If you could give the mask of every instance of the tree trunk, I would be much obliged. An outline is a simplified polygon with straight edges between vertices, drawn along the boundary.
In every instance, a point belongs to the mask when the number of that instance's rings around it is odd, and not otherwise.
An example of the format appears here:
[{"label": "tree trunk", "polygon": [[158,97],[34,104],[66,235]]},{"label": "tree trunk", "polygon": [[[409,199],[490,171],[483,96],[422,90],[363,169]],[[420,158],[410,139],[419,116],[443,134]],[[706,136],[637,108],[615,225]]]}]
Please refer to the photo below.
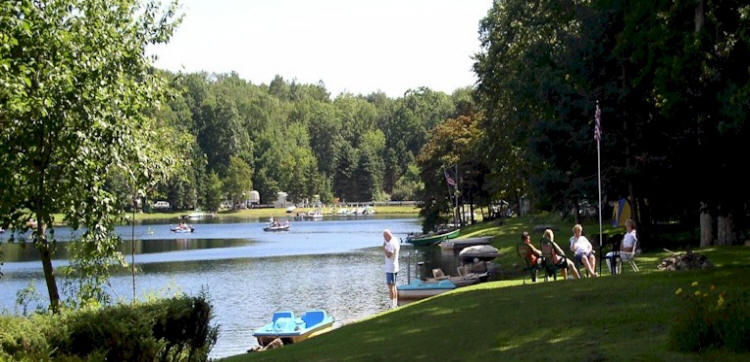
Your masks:
[{"label": "tree trunk", "polygon": [[37,221],[38,239],[36,243],[41,255],[42,264],[50,301],[50,307],[54,314],[59,311],[59,301],[60,299],[55,277],[54,270],[51,261],[51,256],[50,245],[46,236],[46,226],[44,223],[44,218],[39,217]]},{"label": "tree trunk", "polygon": [[711,214],[707,204],[705,203],[701,203],[700,214],[700,230],[701,234],[700,245],[702,247],[706,247],[710,246],[714,244],[715,237],[715,233],[713,225],[713,215]]},{"label": "tree trunk", "polygon": [[695,10],[694,19],[695,29],[695,33],[697,33],[701,31],[703,27],[705,22],[704,5],[704,0],[700,0],[696,6]]},{"label": "tree trunk", "polygon": [[577,224],[581,224],[580,213],[580,209],[579,204],[577,200],[575,200],[574,203],[574,211],[575,217],[574,217],[576,225]]},{"label": "tree trunk", "polygon": [[717,236],[716,245],[731,245],[735,243],[737,239],[732,215],[733,214],[729,213],[725,215],[719,215],[717,218]]}]

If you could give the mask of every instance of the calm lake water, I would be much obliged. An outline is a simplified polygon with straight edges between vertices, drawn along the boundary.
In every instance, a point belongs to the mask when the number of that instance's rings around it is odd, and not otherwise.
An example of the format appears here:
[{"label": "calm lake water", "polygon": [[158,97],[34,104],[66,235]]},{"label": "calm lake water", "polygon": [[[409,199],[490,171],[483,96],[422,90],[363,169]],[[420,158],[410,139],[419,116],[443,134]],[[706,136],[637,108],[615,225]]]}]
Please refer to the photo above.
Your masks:
[{"label": "calm lake water", "polygon": [[[216,358],[244,352],[257,343],[252,336],[253,329],[268,323],[273,312],[279,310],[294,310],[297,314],[313,308],[324,308],[342,325],[387,309],[389,300],[383,274],[382,231],[389,227],[398,238],[420,230],[419,219],[366,218],[292,222],[291,231],[277,233],[263,232],[264,223],[259,220],[226,220],[194,224],[195,233],[177,234],[170,231],[170,224],[135,225],[136,264],[141,268],[136,280],[139,299],[151,294],[168,296],[178,290],[194,296],[203,288],[208,289],[215,311],[214,323],[221,325],[219,339],[209,356]],[[20,312],[15,304],[16,292],[33,282],[42,302],[46,306],[47,295],[37,251],[29,243],[1,243],[4,276],[0,280],[0,309],[10,313]],[[417,260],[427,261],[427,268],[440,264],[443,258],[450,264],[452,257],[440,256],[439,248],[416,250],[405,244],[402,248],[399,284],[407,282],[407,259],[411,252],[412,278]],[[130,274],[116,274],[107,289],[115,298],[132,299],[132,279]],[[63,241],[53,263],[54,267],[66,264]],[[68,240],[76,235],[66,228],[59,228],[55,234],[59,240]],[[130,239],[131,227],[117,227],[117,232],[125,239]],[[123,249],[129,252],[131,244],[126,242]],[[65,282],[58,280],[60,287]]]}]

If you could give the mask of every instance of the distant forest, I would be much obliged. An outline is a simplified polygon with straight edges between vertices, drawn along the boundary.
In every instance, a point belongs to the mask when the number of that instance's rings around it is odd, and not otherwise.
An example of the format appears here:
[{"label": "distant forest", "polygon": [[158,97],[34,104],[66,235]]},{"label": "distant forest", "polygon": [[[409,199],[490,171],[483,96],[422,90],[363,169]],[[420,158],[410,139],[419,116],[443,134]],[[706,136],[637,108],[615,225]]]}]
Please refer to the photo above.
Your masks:
[{"label": "distant forest", "polygon": [[[430,136],[430,130],[445,120],[470,111],[473,106],[471,88],[459,89],[450,94],[423,88],[408,91],[400,98],[391,98],[380,92],[364,95],[341,94],[333,98],[323,84],[302,84],[277,76],[268,84],[252,84],[235,74],[190,73],[186,74],[164,73],[172,91],[169,100],[158,108],[156,118],[170,129],[184,158],[175,172],[156,186],[151,199],[167,200],[175,210],[199,208],[215,210],[224,199],[237,204],[248,198],[250,190],[258,190],[262,203],[273,203],[279,191],[287,192],[292,203],[311,202],[316,194],[324,204],[337,199],[348,202],[380,200],[414,200],[423,187],[415,160]],[[122,193],[128,193],[123,182]]]}]

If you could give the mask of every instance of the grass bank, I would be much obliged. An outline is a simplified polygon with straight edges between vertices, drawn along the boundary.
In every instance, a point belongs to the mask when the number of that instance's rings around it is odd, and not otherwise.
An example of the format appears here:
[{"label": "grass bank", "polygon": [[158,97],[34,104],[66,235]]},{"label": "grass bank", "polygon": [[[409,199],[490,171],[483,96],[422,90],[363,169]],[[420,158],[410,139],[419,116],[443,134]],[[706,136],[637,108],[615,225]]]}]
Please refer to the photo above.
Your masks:
[{"label": "grass bank", "polygon": [[[670,325],[680,305],[675,292],[679,287],[689,291],[692,283],[697,281],[700,286],[715,285],[718,290],[733,292],[748,290],[748,285],[736,282],[750,273],[750,247],[724,247],[699,250],[715,263],[716,269],[705,271],[671,272],[656,271],[655,265],[667,253],[653,253],[640,256],[637,260],[642,272],[636,274],[626,267],[623,275],[573,281],[524,283],[521,273],[504,280],[464,288],[394,310],[381,313],[365,320],[343,327],[306,342],[266,352],[234,356],[227,361],[303,360],[322,361],[345,360],[592,360],[659,360],[664,361],[749,360],[750,354],[716,350],[700,354],[676,352],[669,349],[667,342]],[[499,260],[503,268],[510,269],[517,263],[514,248],[520,232],[554,220],[544,217],[508,220],[502,225],[496,223],[486,223],[466,229],[466,236],[494,235],[493,243],[505,254]],[[567,240],[569,227],[560,228],[558,240]]]}]

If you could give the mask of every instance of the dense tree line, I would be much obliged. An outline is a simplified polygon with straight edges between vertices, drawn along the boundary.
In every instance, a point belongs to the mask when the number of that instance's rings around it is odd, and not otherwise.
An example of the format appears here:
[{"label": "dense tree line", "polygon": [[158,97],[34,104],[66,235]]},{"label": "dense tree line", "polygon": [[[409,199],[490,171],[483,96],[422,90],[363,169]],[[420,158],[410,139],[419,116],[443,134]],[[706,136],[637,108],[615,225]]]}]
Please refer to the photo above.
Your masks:
[{"label": "dense tree line", "polygon": [[323,84],[301,84],[278,76],[268,84],[254,84],[241,78],[236,74],[213,74],[201,73],[179,74],[164,73],[173,90],[171,100],[159,110],[158,116],[176,131],[188,133],[192,140],[183,152],[188,164],[159,186],[152,198],[166,199],[176,209],[191,209],[197,207],[215,210],[223,199],[238,203],[248,198],[250,189],[259,191],[263,203],[272,203],[279,191],[287,192],[292,202],[312,201],[315,194],[324,202],[331,202],[334,197],[344,201],[362,201],[400,199],[414,199],[422,187],[415,168],[416,156],[429,138],[431,129],[449,117],[456,115],[461,104],[467,100],[468,90],[460,90],[451,95],[422,88],[406,92],[403,97],[394,99],[378,92],[367,95],[341,94],[332,98]]},{"label": "dense tree line", "polygon": [[651,224],[677,220],[697,227],[700,213],[704,244],[737,242],[748,225],[748,189],[739,173],[746,164],[743,144],[748,135],[748,115],[750,111],[750,5],[743,1],[654,1],[498,0],[480,24],[481,51],[476,56],[475,70],[479,78],[475,95],[484,117],[478,122],[485,133],[489,179],[499,176],[500,183],[488,182],[490,194],[520,190],[542,209],[573,210],[586,202],[596,203],[596,144],[593,139],[595,103],[599,100],[602,111],[602,173],[605,202],[625,197],[631,200],[642,231],[647,232]]}]

